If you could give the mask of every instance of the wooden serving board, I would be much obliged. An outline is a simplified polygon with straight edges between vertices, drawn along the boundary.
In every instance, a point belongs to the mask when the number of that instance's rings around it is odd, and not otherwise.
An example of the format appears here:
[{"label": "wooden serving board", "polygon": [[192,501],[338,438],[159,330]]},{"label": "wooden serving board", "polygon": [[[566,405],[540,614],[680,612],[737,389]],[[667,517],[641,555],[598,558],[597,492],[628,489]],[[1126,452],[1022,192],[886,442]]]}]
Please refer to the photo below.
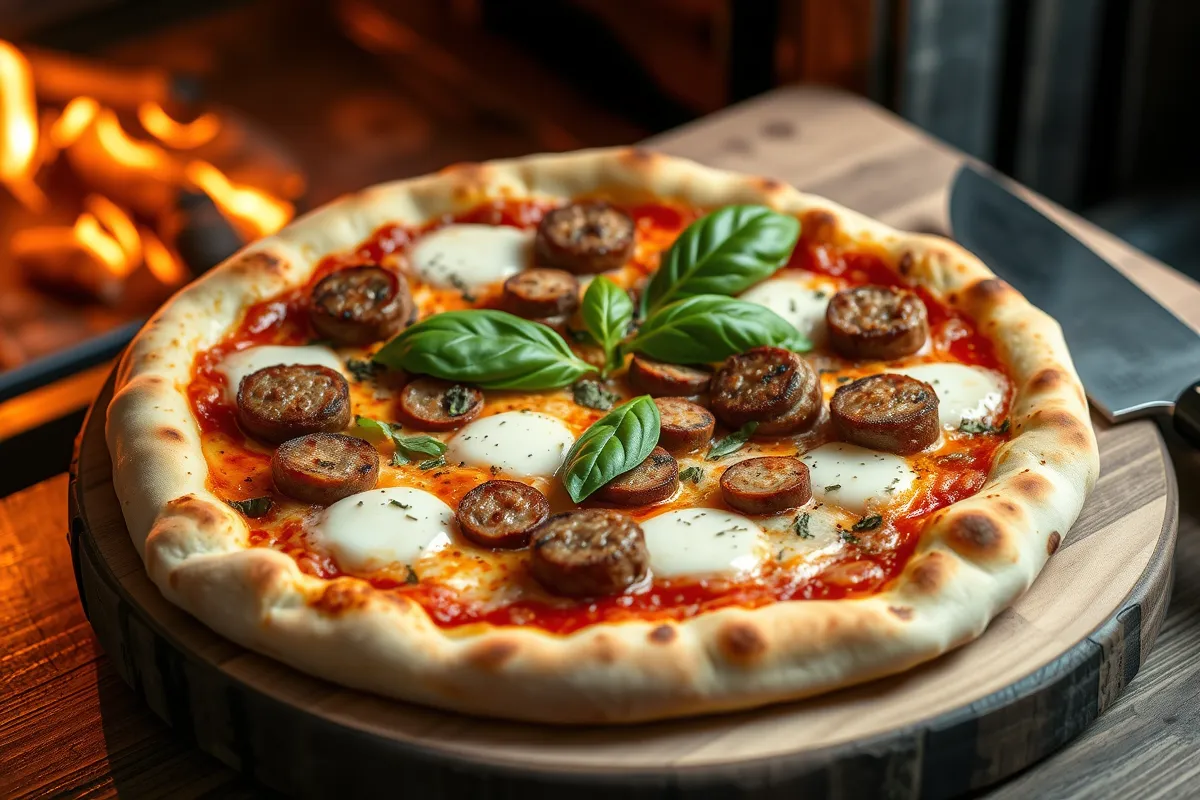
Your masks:
[{"label": "wooden serving board", "polygon": [[[300,796],[405,795],[422,798],[455,797],[537,798],[668,797],[684,798],[947,797],[989,784],[1025,768],[1069,741],[1109,706],[1133,677],[1149,652],[1166,610],[1177,517],[1174,477],[1158,429],[1148,420],[1111,428],[1096,420],[1101,452],[1101,478],[1078,521],[1031,590],[997,618],[979,641],[905,674],[807,701],[749,712],[638,726],[563,728],[484,720],[416,707],[344,689],[304,675],[226,641],[165,601],[149,581],[128,536],[113,489],[102,425],[111,388],[103,390],[85,424],[72,472],[70,537],[81,596],[92,627],[121,675],[162,718],[204,750],[272,787]],[[703,140],[696,126],[654,144],[724,166],[720,154],[704,154],[709,141],[730,141],[727,158],[739,159],[760,139],[771,147],[831,113],[842,117],[837,129],[856,139],[872,118],[917,142],[881,150],[879,131],[872,139],[876,161],[887,153],[937,155],[927,168],[950,175],[955,157],[876,112],[855,119],[826,92],[805,99],[794,93],[751,104],[743,115],[759,114],[758,124],[732,128],[734,114],[717,115]],[[823,193],[885,218],[879,209],[826,189]],[[832,181],[834,159],[827,155],[815,172]],[[809,189],[798,176],[774,172]]]}]

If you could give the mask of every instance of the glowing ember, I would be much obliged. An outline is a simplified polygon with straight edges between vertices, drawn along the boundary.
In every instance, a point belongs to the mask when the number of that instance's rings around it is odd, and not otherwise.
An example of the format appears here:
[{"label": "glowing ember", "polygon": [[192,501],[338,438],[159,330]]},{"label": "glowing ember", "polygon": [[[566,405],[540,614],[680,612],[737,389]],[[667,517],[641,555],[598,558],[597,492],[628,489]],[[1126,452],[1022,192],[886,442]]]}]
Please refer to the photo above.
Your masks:
[{"label": "glowing ember", "polygon": [[186,124],[177,121],[170,117],[159,103],[147,102],[139,105],[137,115],[143,128],[169,147],[177,149],[192,149],[208,143],[220,132],[220,119],[214,113],[207,113]]},{"label": "glowing ember", "polygon": [[33,179],[36,168],[35,158],[38,148],[38,122],[32,75],[28,62],[22,54],[7,42],[0,41],[0,136],[0,179],[21,202],[32,210],[40,212],[45,210],[48,200]]}]

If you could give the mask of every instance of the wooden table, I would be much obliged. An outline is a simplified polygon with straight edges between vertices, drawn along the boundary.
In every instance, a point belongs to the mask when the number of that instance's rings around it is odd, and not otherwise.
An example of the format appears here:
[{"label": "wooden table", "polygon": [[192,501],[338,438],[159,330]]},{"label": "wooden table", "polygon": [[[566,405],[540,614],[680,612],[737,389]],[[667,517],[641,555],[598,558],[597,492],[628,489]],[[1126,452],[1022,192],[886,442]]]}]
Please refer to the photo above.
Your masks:
[{"label": "wooden table", "polygon": [[[66,538],[66,475],[60,475],[0,501],[0,798],[29,795],[260,796],[263,792],[168,730],[119,678],[97,644],[78,604]],[[858,99],[825,91],[785,89],[653,140],[651,146],[724,167],[772,175],[905,228],[944,231],[946,187],[961,157]],[[1124,696],[1078,740],[1042,764],[993,789],[987,796],[1005,798],[1104,795],[1179,796],[1200,772],[1200,667],[1192,657],[1200,638],[1200,497],[1181,490],[1181,519],[1172,605],[1155,650]],[[1200,288],[1072,216],[1064,221],[1200,330]],[[1168,438],[1182,487],[1190,487],[1200,476],[1200,456]]]}]

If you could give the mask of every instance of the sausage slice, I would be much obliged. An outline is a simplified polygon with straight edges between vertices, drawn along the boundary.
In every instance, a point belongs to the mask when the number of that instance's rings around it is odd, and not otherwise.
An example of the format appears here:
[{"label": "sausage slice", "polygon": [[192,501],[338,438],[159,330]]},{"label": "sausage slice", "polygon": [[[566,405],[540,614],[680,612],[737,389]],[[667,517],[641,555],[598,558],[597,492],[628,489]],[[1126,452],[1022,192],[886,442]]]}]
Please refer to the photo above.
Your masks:
[{"label": "sausage slice", "polygon": [[868,448],[902,454],[914,453],[936,442],[939,435],[938,397],[930,385],[909,376],[894,374],[878,374],[859,379],[836,389],[830,404],[832,422],[842,439]]},{"label": "sausage slice", "polygon": [[581,509],[552,515],[532,536],[530,566],[531,573],[544,588],[553,593],[571,597],[603,596],[620,593],[644,579],[648,573],[649,555],[641,527],[630,517],[611,509]]},{"label": "sausage slice", "polygon": [[842,290],[836,294],[827,306],[826,317],[830,344],[839,353],[849,358],[864,360],[892,360],[916,353],[928,338],[929,328],[927,311],[923,302],[914,292],[900,288],[876,285],[868,285]]},{"label": "sausage slice", "polygon": [[284,442],[276,449],[271,462],[272,475],[277,489],[288,496],[306,503],[328,505],[350,495],[369,490],[375,486],[380,467],[379,453],[371,444],[362,439],[344,434],[323,432],[309,434]]},{"label": "sausage slice", "polygon": [[733,508],[751,514],[772,514],[803,505],[812,498],[809,470],[806,464],[797,458],[789,456],[768,456],[751,458],[735,463],[724,472],[720,480],[720,488],[725,502]]},{"label": "sausage slice", "polygon": [[801,359],[797,373],[799,384],[796,400],[792,407],[783,413],[760,421],[754,433],[755,437],[767,437],[782,436],[800,432],[811,428],[820,417],[823,401],[823,395],[818,374],[807,361]]},{"label": "sausage slice", "polygon": [[674,494],[679,484],[678,475],[679,470],[677,461],[662,447],[656,446],[645,460],[635,468],[617,477],[599,489],[596,494],[597,499],[622,506],[642,506],[664,501]]},{"label": "sausage slice", "polygon": [[716,421],[714,415],[702,406],[687,400],[675,397],[663,397],[654,400],[660,415],[660,431],[659,444],[671,453],[687,453],[697,450],[710,441],[713,435]]},{"label": "sausage slice", "polygon": [[763,346],[728,358],[714,376],[711,389],[711,406],[718,418],[729,427],[736,428],[750,421],[760,422],[783,414],[792,408],[798,398],[805,363],[798,354],[782,348]]},{"label": "sausage slice", "polygon": [[311,324],[318,334],[343,345],[361,346],[390,338],[416,319],[416,307],[406,282],[394,273],[379,266],[358,266],[337,271],[320,280],[313,288],[310,295],[309,312]]},{"label": "sausage slice", "polygon": [[399,414],[403,422],[425,430],[438,431],[451,430],[462,426],[476,418],[482,411],[484,403],[483,393],[476,388],[428,377],[421,377],[407,384],[401,392],[398,405]]},{"label": "sausage slice", "polygon": [[628,380],[636,391],[656,397],[685,397],[698,395],[708,391],[712,377],[709,371],[689,366],[668,364],[652,360],[642,356],[633,356],[629,367]]},{"label": "sausage slice", "polygon": [[538,319],[571,314],[579,305],[579,281],[570,273],[559,269],[531,268],[518,273],[504,282],[501,304],[504,310],[527,319]]},{"label": "sausage slice", "polygon": [[591,274],[604,272],[622,266],[633,253],[635,238],[635,225],[633,219],[624,211],[602,202],[572,204],[552,211],[544,216],[537,230],[535,248],[539,263],[578,274]]},{"label": "sausage slice", "polygon": [[350,423],[351,407],[348,382],[335,370],[319,365],[277,365],[261,369],[244,377],[239,384],[236,402],[237,418],[242,429],[253,437],[272,443],[277,443],[309,433],[341,431]]},{"label": "sausage slice", "polygon": [[544,522],[549,514],[550,508],[547,498],[535,488],[520,482],[505,480],[490,480],[469,491],[459,503],[456,514],[460,529],[471,540],[484,547],[500,549],[517,549],[527,546],[531,532]]}]

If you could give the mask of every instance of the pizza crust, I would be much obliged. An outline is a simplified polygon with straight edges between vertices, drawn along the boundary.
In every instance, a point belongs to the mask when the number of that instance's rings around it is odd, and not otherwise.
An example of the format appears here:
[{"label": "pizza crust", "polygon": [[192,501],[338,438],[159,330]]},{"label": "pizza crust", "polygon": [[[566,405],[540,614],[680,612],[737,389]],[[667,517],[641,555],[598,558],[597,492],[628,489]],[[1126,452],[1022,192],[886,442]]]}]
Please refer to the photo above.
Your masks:
[{"label": "pizza crust", "polygon": [[[180,292],[142,329],[120,364],[106,428],[117,492],[130,534],[151,578],[166,597],[224,636],[314,675],[387,696],[474,714],[551,723],[633,722],[741,708],[808,696],[910,668],[978,637],[992,619],[1027,589],[1074,522],[1099,473],[1098,452],[1084,394],[1058,325],[956,244],[937,236],[903,234],[850,210],[767,178],[742,176],[638,149],[606,149],[451,167],[434,175],[372,187],[305,215],[274,236],[258,241]],[[601,189],[646,192],[700,206],[761,202],[786,213],[819,212],[849,238],[876,242],[895,258],[903,274],[972,317],[1014,379],[1013,438],[999,448],[989,480],[977,494],[935,513],[905,569],[886,592],[854,600],[782,602],[752,610],[724,609],[677,622],[634,621],[590,626],[565,636],[520,627],[439,629],[416,603],[395,600],[355,578],[323,580],[302,573],[290,556],[265,548],[249,548],[245,520],[206,488],[207,468],[186,393],[194,355],[223,339],[248,305],[306,281],[323,255],[352,248],[386,222],[415,224],[501,194],[571,196]]]}]

